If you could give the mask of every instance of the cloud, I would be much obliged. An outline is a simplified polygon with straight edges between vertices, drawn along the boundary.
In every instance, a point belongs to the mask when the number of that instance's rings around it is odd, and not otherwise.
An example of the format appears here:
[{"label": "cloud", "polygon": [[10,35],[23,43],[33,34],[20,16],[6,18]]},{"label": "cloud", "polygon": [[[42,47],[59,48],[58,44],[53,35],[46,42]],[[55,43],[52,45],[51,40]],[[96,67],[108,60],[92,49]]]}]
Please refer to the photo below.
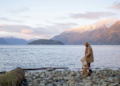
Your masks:
[{"label": "cloud", "polygon": [[56,19],[68,19],[70,17],[59,17]]},{"label": "cloud", "polygon": [[21,33],[23,29],[24,30],[32,30],[32,28],[28,26],[22,25],[7,25],[3,24],[5,25],[0,25],[0,31],[12,32],[16,32]]},{"label": "cloud", "polygon": [[70,26],[74,26],[79,24],[73,23],[52,23],[58,26],[68,26],[66,27]]},{"label": "cloud", "polygon": [[24,22],[20,20],[13,20],[6,18],[0,18],[1,21],[11,22],[22,23]]},{"label": "cloud", "polygon": [[54,36],[55,35],[57,35],[66,30],[72,28],[72,26],[76,26],[78,24],[74,23],[52,23],[48,22],[51,24],[54,24],[52,25],[48,25],[40,27],[35,28],[34,33],[40,35],[38,34],[44,35],[48,38],[50,38]]},{"label": "cloud", "polygon": [[116,3],[112,6],[108,8],[112,9],[117,10],[120,12],[120,2]]},{"label": "cloud", "polygon": [[[41,34],[43,29],[38,28],[38,30],[37,32],[37,28],[33,28],[29,26],[23,25],[0,25],[0,36],[2,37],[7,36],[11,36],[20,38],[29,39],[36,38],[40,37],[38,38],[43,38],[44,37],[45,39],[45,36]],[[38,33],[35,33],[36,32]]]},{"label": "cloud", "polygon": [[19,17],[27,19],[30,19],[34,17],[29,16],[19,16]]},{"label": "cloud", "polygon": [[26,7],[25,7],[21,9],[16,9],[7,11],[7,12],[14,13],[26,12],[30,10]]},{"label": "cloud", "polygon": [[[30,37],[33,38],[48,38],[46,39],[53,37],[55,35],[57,35],[66,30],[72,28],[72,26],[78,25],[74,23],[64,23],[66,24],[62,23],[53,23],[53,25],[48,25],[40,27],[32,27],[24,25],[0,25],[0,32],[0,36],[6,36],[9,35],[10,37],[10,34],[15,37],[20,37],[18,38],[23,37],[25,39],[30,39]],[[1,33],[2,32],[4,32],[4,35]]]},{"label": "cloud", "polygon": [[35,24],[35,26],[44,26],[41,24]]},{"label": "cloud", "polygon": [[22,31],[21,29],[21,33],[25,34],[29,34],[33,32],[33,30],[23,29]]},{"label": "cloud", "polygon": [[76,19],[80,18],[93,19],[98,19],[104,17],[113,16],[118,14],[111,12],[87,12],[85,13],[73,14],[72,13],[70,17]]},{"label": "cloud", "polygon": [[23,40],[23,38],[27,40],[34,38],[39,38],[36,36],[34,36],[30,34],[25,34],[14,32],[12,32],[0,31],[0,37],[11,37],[22,38]]},{"label": "cloud", "polygon": [[54,1],[52,0],[42,0],[45,1]]},{"label": "cloud", "polygon": [[[24,25],[10,25],[0,24],[0,37],[9,36],[17,37],[19,38],[30,39],[34,38],[45,39],[52,38],[52,37],[61,33],[62,33],[62,32],[77,26],[79,24],[69,22],[67,23],[54,23],[48,22],[52,25],[46,25],[44,26],[40,24],[40,26],[38,27],[32,27]],[[88,26],[92,26],[93,27],[97,25],[98,26],[104,24],[109,26],[116,22],[118,19],[109,18],[105,18],[91,25],[88,25]],[[86,24],[86,28],[87,26]]]},{"label": "cloud", "polygon": [[104,24],[108,26],[108,27],[115,23],[116,21],[120,21],[119,20],[118,18],[105,18],[101,20],[100,20],[94,24],[99,25],[103,25]]}]

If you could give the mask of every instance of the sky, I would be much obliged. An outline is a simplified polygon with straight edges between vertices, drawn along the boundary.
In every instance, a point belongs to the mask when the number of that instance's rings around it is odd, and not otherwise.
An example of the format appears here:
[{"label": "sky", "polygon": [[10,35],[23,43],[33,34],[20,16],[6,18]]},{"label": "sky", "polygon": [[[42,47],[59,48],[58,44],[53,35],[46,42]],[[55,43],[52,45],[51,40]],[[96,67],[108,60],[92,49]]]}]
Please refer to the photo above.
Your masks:
[{"label": "sky", "polygon": [[117,21],[120,20],[120,1],[118,0],[0,0],[0,37],[15,37],[20,38],[27,39],[27,40],[35,38],[44,39],[49,39],[56,35],[58,35],[64,31],[77,27],[79,27],[98,23],[101,24],[108,24],[112,22],[112,23]]}]

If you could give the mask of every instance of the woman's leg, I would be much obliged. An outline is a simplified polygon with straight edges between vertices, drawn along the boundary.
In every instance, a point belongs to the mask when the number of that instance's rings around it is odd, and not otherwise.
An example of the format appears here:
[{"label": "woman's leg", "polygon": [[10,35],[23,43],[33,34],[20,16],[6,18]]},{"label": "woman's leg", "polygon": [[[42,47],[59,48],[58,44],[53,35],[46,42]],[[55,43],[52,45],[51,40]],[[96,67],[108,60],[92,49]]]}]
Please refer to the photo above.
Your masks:
[{"label": "woman's leg", "polygon": [[92,71],[90,67],[91,66],[90,63],[87,63],[89,72],[88,75],[89,77],[91,75]]},{"label": "woman's leg", "polygon": [[88,67],[89,70],[90,67],[90,63],[87,63]]}]

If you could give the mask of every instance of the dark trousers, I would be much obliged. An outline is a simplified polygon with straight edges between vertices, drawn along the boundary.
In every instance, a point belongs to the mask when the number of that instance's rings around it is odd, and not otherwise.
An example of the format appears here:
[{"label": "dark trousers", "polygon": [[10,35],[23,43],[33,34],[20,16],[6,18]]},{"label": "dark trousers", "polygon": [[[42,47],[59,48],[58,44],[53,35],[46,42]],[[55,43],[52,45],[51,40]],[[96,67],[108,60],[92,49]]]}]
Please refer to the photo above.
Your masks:
[{"label": "dark trousers", "polygon": [[87,63],[88,67],[89,72],[88,75],[89,76],[91,76],[92,71],[93,70],[89,69],[90,67],[90,63]]},{"label": "dark trousers", "polygon": [[87,63],[88,69],[90,68],[90,63]]}]

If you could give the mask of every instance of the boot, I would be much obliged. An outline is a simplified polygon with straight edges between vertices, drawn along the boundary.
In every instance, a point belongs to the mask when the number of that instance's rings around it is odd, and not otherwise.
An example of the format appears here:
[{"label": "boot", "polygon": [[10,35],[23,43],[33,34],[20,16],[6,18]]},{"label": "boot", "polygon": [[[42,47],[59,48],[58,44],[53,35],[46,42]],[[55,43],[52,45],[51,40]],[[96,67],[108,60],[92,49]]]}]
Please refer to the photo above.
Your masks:
[{"label": "boot", "polygon": [[87,76],[91,76],[91,75],[93,71],[90,69],[89,68],[89,72]]}]

